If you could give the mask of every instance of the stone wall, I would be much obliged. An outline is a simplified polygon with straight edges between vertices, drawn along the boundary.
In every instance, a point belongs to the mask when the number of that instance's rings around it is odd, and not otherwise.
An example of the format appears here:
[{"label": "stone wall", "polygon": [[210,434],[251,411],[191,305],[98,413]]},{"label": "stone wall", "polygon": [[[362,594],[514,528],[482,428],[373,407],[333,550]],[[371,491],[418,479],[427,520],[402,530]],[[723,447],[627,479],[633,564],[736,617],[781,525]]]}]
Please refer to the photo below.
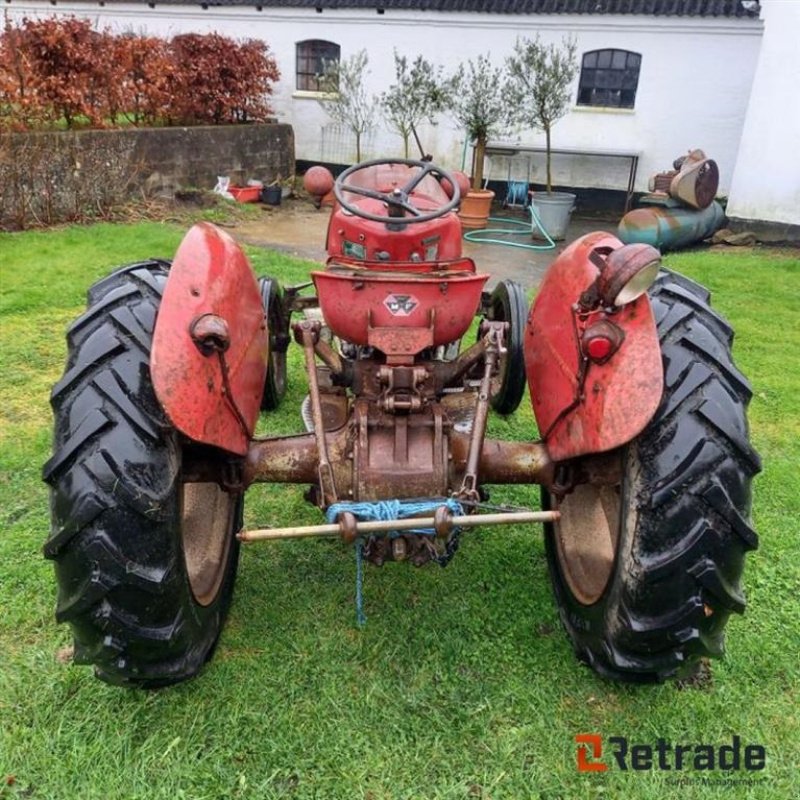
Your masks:
[{"label": "stone wall", "polygon": [[138,196],[171,196],[179,188],[213,189],[219,176],[228,176],[239,184],[253,178],[267,183],[294,175],[294,134],[291,126],[283,124],[247,125],[174,128],[75,131],[7,134],[0,137],[0,226],[10,228],[105,216],[114,204]]}]

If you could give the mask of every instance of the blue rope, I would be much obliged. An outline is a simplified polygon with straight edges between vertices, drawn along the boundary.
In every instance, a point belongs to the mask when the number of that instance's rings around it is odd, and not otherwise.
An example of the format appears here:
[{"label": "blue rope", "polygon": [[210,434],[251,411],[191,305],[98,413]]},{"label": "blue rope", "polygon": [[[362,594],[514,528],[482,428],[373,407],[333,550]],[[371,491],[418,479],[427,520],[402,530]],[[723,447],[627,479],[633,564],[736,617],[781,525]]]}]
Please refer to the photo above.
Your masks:
[{"label": "blue rope", "polygon": [[[418,516],[433,511],[440,506],[445,505],[453,515],[463,515],[464,509],[460,502],[452,498],[442,498],[414,501],[389,500],[370,502],[341,502],[333,504],[326,509],[326,519],[329,524],[334,524],[341,513],[350,512],[360,521],[388,521]],[[359,626],[363,626],[366,622],[363,599],[363,537],[359,537],[355,544],[356,572],[356,621]],[[435,535],[434,529],[421,527],[402,532],[395,531],[387,533],[391,538],[407,533],[414,533],[422,535]]]},{"label": "blue rope", "polygon": [[363,605],[363,541],[359,538],[355,544],[356,566],[356,619],[358,627],[363,627],[366,623],[366,618]]}]

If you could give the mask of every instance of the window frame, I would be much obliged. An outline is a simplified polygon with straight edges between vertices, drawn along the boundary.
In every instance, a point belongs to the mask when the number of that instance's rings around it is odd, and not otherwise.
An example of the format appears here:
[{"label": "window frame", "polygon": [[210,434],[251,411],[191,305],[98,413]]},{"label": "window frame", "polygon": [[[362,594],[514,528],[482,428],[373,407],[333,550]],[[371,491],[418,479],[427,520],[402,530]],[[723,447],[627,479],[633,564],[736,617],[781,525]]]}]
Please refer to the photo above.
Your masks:
[{"label": "window frame", "polygon": [[583,53],[577,91],[576,106],[584,109],[588,108],[630,110],[634,110],[641,72],[642,53],[618,48],[600,48]]},{"label": "window frame", "polygon": [[295,88],[298,93],[319,94],[327,94],[320,88],[317,76],[322,73],[324,63],[334,61],[339,62],[341,58],[341,45],[328,40],[314,39],[308,39],[295,42]]}]

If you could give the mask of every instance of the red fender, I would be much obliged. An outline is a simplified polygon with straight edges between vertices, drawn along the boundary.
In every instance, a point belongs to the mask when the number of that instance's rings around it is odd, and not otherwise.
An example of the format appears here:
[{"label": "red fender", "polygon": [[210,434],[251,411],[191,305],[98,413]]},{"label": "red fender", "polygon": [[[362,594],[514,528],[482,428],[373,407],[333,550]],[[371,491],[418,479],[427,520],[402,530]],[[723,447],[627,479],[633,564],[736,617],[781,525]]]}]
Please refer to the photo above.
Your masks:
[{"label": "red fender", "polygon": [[581,319],[577,309],[578,299],[594,282],[600,271],[588,256],[596,248],[616,249],[624,246],[617,238],[604,232],[594,232],[581,237],[564,250],[548,270],[529,314],[524,347],[526,373],[534,412],[541,435],[553,460],[560,461],[616,448],[635,438],[649,422],[658,407],[663,391],[663,371],[660,346],[650,302],[646,294],[610,314],[600,311],[594,319],[607,319],[625,334],[618,350],[604,363],[595,363],[583,357],[580,344]]},{"label": "red fender", "polygon": [[[231,237],[210,223],[200,223],[191,228],[178,248],[164,291],[155,327],[151,358],[151,375],[157,397],[172,424],[190,439],[241,455],[246,454],[258,416],[267,368],[268,350],[268,332],[258,284],[245,254]],[[203,315],[216,315],[227,324],[228,349],[224,353],[224,362],[227,367],[227,387],[219,353],[203,354],[191,336],[192,325]]]}]

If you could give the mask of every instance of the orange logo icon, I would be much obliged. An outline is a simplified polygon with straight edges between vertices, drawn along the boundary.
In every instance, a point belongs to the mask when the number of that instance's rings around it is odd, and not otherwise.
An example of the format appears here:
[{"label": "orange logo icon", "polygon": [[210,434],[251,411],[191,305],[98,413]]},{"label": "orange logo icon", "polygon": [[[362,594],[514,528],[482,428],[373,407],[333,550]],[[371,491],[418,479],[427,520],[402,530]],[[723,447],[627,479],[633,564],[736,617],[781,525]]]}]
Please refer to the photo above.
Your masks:
[{"label": "orange logo icon", "polygon": [[[579,745],[577,748],[577,763],[578,771],[583,772],[599,772],[608,770],[606,765],[599,761],[602,753],[602,737],[597,734],[579,734],[575,736],[575,742]],[[589,760],[589,749],[586,745],[591,745],[591,760]]]}]

